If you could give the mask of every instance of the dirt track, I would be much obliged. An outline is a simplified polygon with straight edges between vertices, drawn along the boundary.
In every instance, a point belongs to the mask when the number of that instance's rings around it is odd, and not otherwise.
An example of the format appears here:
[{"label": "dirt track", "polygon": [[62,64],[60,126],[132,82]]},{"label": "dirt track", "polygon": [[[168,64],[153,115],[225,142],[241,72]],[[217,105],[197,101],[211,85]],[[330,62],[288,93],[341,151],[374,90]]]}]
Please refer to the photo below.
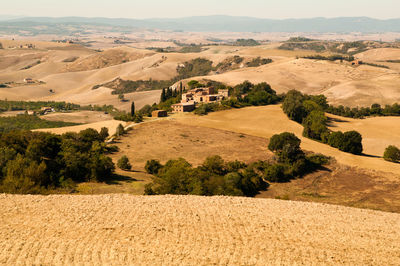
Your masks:
[{"label": "dirt track", "polygon": [[0,214],[0,264],[14,265],[19,264],[51,265],[56,264],[86,264],[187,265],[235,264],[240,265],[305,264],[394,265],[400,265],[400,215],[389,213],[310,203],[244,198],[177,196],[162,196],[148,197],[123,195],[77,196],[58,195],[48,196],[19,196],[2,194],[0,198],[1,209]]}]

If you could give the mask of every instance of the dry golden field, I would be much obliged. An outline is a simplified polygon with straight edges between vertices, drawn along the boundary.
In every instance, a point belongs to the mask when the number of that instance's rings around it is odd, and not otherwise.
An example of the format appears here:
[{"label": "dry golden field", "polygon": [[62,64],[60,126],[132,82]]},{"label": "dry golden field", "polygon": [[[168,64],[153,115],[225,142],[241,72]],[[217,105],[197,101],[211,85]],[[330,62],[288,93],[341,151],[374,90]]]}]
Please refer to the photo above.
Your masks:
[{"label": "dry golden field", "polygon": [[[338,163],[354,167],[365,169],[372,171],[382,171],[391,173],[399,179],[400,173],[400,165],[384,161],[382,158],[377,158],[378,154],[366,154],[366,156],[358,156],[342,152],[327,145],[302,137],[302,133],[303,127],[299,124],[288,119],[279,105],[270,105],[272,106],[252,107],[241,109],[235,109],[212,113],[201,117],[192,115],[178,116],[175,118],[180,122],[189,125],[201,126],[227,130],[240,133],[267,138],[283,132],[291,132],[297,135],[302,141],[302,148],[306,150],[324,154],[332,157],[336,159]],[[381,137],[391,139],[397,142],[397,138],[392,136],[394,134],[400,135],[398,127],[392,127],[392,122],[399,120],[396,118],[391,118],[381,126]],[[368,153],[368,148],[374,145],[384,149],[386,144],[378,139],[372,145],[369,141],[365,144]],[[385,118],[375,118],[379,121],[385,121]],[[385,125],[386,131],[383,133]]]},{"label": "dry golden field", "polygon": [[[123,171],[117,168],[116,172],[119,176],[116,181],[109,184],[89,183],[80,184],[77,189],[77,193],[82,194],[127,193],[139,195],[144,193],[144,186],[151,181],[151,176],[145,173],[144,166],[147,160],[156,159],[164,163],[169,160],[181,157],[185,159],[194,166],[200,165],[207,156],[219,155],[227,161],[238,160],[248,163],[260,160],[273,160],[273,155],[267,148],[268,138],[261,137],[202,126],[194,126],[181,123],[175,117],[171,119],[163,119],[151,122],[147,122],[136,126],[116,143],[120,151],[111,155],[115,164],[121,156],[126,155],[133,166],[132,171]],[[353,167],[333,161],[323,169],[299,179],[283,184],[271,184],[267,191],[262,192],[256,197],[278,198],[287,198],[295,200],[319,202],[364,208],[376,209],[394,212],[400,212],[400,184],[398,175]]]},{"label": "dry golden field", "polygon": [[334,265],[400,265],[400,215],[391,213],[312,203],[284,201],[268,199],[260,199],[219,197],[171,196],[134,196],[119,194],[121,195],[77,196],[60,195],[44,196],[0,195],[1,210],[0,237],[0,263],[6,265],[28,264],[33,265],[81,265],[85,264],[142,265],[315,265],[325,264]]}]

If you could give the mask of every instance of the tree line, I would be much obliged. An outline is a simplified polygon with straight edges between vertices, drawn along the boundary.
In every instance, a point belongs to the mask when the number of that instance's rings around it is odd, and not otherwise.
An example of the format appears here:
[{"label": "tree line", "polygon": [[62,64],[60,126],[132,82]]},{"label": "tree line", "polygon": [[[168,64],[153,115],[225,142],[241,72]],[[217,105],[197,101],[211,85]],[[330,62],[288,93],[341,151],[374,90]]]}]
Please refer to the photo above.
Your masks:
[{"label": "tree line", "polygon": [[[154,175],[152,183],[146,185],[145,194],[150,195],[173,194],[181,194],[204,195],[208,196],[215,195],[244,196],[252,197],[256,195],[261,191],[268,189],[269,183],[280,182],[288,182],[293,179],[301,177],[306,174],[314,171],[323,165],[329,163],[329,158],[319,154],[312,154],[306,155],[300,148],[300,140],[294,134],[285,132],[281,134],[273,136],[270,141],[268,148],[275,153],[277,159],[271,162],[267,161],[260,161],[249,164],[238,161],[225,162],[220,156],[214,156],[208,157],[199,167],[194,167],[183,158],[168,161],[164,166],[158,160],[151,160],[147,162],[145,168],[148,173]],[[121,163],[126,160],[121,158]]]},{"label": "tree line", "polygon": [[329,106],[326,97],[323,95],[307,95],[295,90],[290,90],[285,96],[282,106],[283,111],[290,119],[302,124],[304,128],[303,132],[303,136],[325,143],[342,151],[357,154],[361,154],[363,150],[362,141],[362,137],[360,133],[356,131],[342,132],[333,132],[327,128],[328,119],[325,115],[325,112]]},{"label": "tree line", "polygon": [[109,180],[112,176],[115,168],[111,158],[106,155],[111,152],[112,148],[107,147],[104,141],[108,136],[108,128],[102,128],[100,132],[93,129],[88,129],[84,130],[79,133],[66,133],[62,135],[57,135],[49,133],[25,131],[13,131],[5,133],[0,133],[0,192],[5,193],[31,194],[42,193],[48,193],[54,189],[61,188],[73,187],[75,183],[91,181],[103,182]]}]

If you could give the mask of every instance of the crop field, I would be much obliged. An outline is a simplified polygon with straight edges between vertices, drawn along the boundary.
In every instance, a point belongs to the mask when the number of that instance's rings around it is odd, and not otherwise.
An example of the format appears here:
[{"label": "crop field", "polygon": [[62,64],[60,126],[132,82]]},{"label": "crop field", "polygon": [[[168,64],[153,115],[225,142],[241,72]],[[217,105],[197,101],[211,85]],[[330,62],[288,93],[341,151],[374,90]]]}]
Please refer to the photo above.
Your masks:
[{"label": "crop field", "polygon": [[396,265],[400,264],[400,215],[396,214],[321,204],[263,199],[181,196],[153,196],[149,197],[121,195],[79,196],[58,195],[48,196],[38,196],[0,195],[0,216],[2,221],[0,225],[0,263],[5,265],[28,264],[43,265],[82,264],[195,265],[228,264],[232,265],[311,264]]}]

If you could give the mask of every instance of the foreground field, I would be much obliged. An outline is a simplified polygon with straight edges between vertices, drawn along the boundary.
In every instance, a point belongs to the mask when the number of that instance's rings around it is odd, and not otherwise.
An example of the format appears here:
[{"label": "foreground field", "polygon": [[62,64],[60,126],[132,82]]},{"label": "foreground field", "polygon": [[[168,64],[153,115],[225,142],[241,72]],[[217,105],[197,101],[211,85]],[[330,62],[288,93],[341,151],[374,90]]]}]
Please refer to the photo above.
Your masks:
[{"label": "foreground field", "polygon": [[34,196],[0,195],[0,215],[2,222],[0,226],[0,263],[8,265],[24,264],[46,265],[77,264],[196,265],[228,264],[237,265],[301,264],[396,265],[400,264],[400,215],[396,214],[319,204],[261,199],[217,197],[171,196],[140,197],[124,195],[80,196]]}]

